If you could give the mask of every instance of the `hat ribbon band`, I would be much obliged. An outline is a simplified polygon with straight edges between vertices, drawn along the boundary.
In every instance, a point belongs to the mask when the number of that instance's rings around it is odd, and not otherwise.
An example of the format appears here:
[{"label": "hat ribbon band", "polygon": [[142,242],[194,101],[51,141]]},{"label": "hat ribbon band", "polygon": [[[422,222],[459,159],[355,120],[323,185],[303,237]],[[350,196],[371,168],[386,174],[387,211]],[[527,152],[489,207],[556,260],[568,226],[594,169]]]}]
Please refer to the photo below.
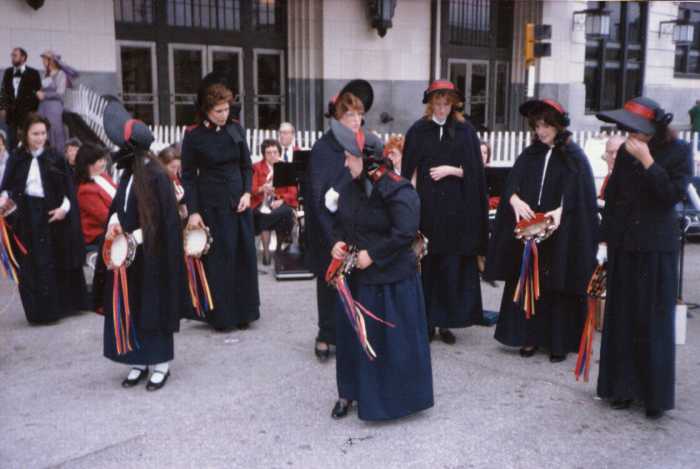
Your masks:
[{"label": "hat ribbon band", "polygon": [[653,120],[655,117],[655,112],[651,109],[635,102],[630,101],[630,102],[625,103],[624,108],[627,111],[638,116],[648,120]]}]

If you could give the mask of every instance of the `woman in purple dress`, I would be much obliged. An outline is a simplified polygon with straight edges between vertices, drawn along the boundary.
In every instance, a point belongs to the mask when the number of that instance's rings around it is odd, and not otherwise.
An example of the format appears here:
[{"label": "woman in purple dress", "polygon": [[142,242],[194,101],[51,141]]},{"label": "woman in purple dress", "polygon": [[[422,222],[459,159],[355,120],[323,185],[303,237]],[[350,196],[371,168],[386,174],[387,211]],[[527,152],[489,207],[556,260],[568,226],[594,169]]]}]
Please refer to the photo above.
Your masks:
[{"label": "woman in purple dress", "polygon": [[62,153],[66,137],[63,122],[64,98],[66,89],[71,87],[71,78],[76,78],[78,74],[75,70],[65,65],[61,60],[61,56],[51,51],[46,51],[41,55],[45,71],[42,80],[42,89],[36,93],[40,102],[38,112],[47,119],[51,123],[49,139],[49,145]]}]

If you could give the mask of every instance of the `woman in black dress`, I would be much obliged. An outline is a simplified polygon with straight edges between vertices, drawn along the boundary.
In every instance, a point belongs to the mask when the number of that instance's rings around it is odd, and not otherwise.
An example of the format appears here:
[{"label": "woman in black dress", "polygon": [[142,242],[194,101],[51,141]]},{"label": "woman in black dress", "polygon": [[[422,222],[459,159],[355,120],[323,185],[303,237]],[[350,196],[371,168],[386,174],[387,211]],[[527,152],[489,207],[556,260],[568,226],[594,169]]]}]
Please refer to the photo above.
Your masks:
[{"label": "woman in black dress", "polygon": [[45,118],[37,114],[29,114],[22,131],[22,146],[11,155],[7,163],[0,198],[0,208],[13,201],[18,208],[9,218],[13,231],[29,253],[22,255],[17,244],[13,248],[19,264],[19,291],[27,320],[33,324],[53,322],[67,315],[87,308],[87,298],[86,287],[82,268],[85,256],[85,251],[78,206],[72,180],[64,157],[47,146],[49,123]]},{"label": "woman in black dress", "polygon": [[[533,143],[518,157],[508,178],[497,213],[487,261],[486,279],[506,281],[495,336],[497,340],[507,346],[520,347],[520,356],[531,357],[539,347],[547,348],[552,362],[564,361],[568,352],[577,352],[586,314],[586,288],[595,266],[598,225],[595,188],[591,169],[586,156],[578,145],[571,141],[570,132],[566,131],[568,116],[560,105],[553,100],[544,99],[527,101],[520,108],[521,114],[526,117],[535,135]],[[540,296],[534,307],[535,314],[528,319],[522,307],[513,300],[519,276],[524,244],[514,236],[515,224],[523,219],[531,219],[536,212],[552,217],[554,233],[547,239],[538,244],[539,263]]]},{"label": "woman in black dress", "polygon": [[222,84],[215,83],[207,86],[199,103],[199,124],[188,130],[182,142],[182,179],[189,216],[187,228],[208,227],[213,238],[211,250],[203,259],[215,308],[207,313],[206,319],[216,330],[247,329],[250,323],[259,318],[259,296],[253,220],[250,205],[252,185],[252,165],[244,131],[240,125],[230,119],[230,104],[233,99],[231,91]]},{"label": "woman in black dress", "polygon": [[383,159],[380,152],[363,157],[346,152],[345,163],[354,180],[341,189],[334,227],[332,257],[342,261],[350,244],[358,249],[357,267],[349,277],[350,288],[355,299],[374,314],[396,327],[390,327],[365,316],[367,338],[377,356],[372,362],[359,343],[357,335],[345,312],[338,308],[336,317],[337,331],[336,369],[339,398],[332,411],[332,418],[346,417],[352,401],[357,401],[359,418],[363,420],[386,420],[398,418],[433,407],[432,373],[424,301],[416,256],[411,247],[418,230],[420,210],[419,198],[409,181],[395,174],[388,159]]},{"label": "woman in black dress", "polygon": [[614,167],[605,191],[605,206],[603,210],[602,239],[607,243],[607,296],[597,392],[600,397],[611,400],[614,409],[627,409],[634,399],[643,402],[648,418],[658,418],[667,410],[674,409],[675,393],[675,310],[678,284],[679,222],[674,206],[685,197],[692,172],[692,152],[690,144],[675,137],[668,126],[673,118],[651,99],[640,97],[628,101],[622,109],[597,114],[600,120],[617,123],[619,128],[630,134],[618,151]]},{"label": "woman in black dress", "polygon": [[439,80],[432,83],[424,95],[425,115],[413,124],[407,133],[402,164],[402,175],[409,180],[413,180],[421,200],[420,230],[429,238],[429,253],[422,261],[422,275],[428,318],[429,335],[432,340],[436,327],[440,329],[440,337],[445,343],[454,344],[456,339],[450,328],[461,328],[483,323],[483,315],[479,273],[488,245],[488,211],[484,169],[476,132],[456,109],[463,101],[461,94],[451,82]]},{"label": "woman in black dress", "polygon": [[[138,243],[133,263],[126,269],[129,307],[133,321],[125,327],[132,332],[131,350],[118,347],[115,331],[114,284],[117,273],[107,272],[104,299],[105,320],[104,327],[104,356],[112,361],[129,365],[131,369],[122,386],[126,388],[133,387],[148,375],[149,366],[154,366],[146,387],[151,392],[164,386],[170,374],[169,362],[174,358],[174,333],[178,331],[180,318],[189,310],[180,219],[172,183],[164,168],[148,150],[153,137],[143,122],[130,120],[134,125],[123,125],[131,119],[119,101],[112,101],[105,110],[105,128],[110,139],[123,150],[114,158],[117,165],[123,172],[110,211],[106,239],[112,240],[121,233],[130,233]],[[121,305],[121,312],[125,311],[126,305]]]}]

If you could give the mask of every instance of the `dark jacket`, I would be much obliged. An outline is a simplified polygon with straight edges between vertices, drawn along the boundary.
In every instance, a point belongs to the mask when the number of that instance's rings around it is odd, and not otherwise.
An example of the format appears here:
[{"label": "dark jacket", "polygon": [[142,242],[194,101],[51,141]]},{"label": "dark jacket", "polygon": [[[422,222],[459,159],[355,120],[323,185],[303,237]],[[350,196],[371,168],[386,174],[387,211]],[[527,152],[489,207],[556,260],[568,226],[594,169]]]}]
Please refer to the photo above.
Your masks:
[{"label": "dark jacket", "polygon": [[[52,238],[57,248],[56,261],[60,268],[69,269],[77,268],[83,266],[85,253],[83,236],[81,230],[79,206],[76,197],[72,178],[69,173],[68,166],[64,157],[52,149],[47,148],[38,158],[44,193],[45,204],[50,210],[59,207],[63,202],[64,197],[68,198],[71,206],[66,218],[49,224]],[[0,191],[7,191],[10,198],[18,204],[18,210],[11,218],[11,222],[20,239],[29,239],[30,233],[26,232],[31,228],[24,222],[30,218],[24,214],[25,207],[24,200],[27,179],[33,156],[24,149],[17,149],[8,160],[4,177]]]},{"label": "dark jacket", "polygon": [[36,69],[26,66],[19,85],[17,96],[15,98],[13,83],[13,79],[14,67],[9,67],[4,73],[2,83],[0,104],[0,108],[7,110],[7,121],[10,126],[16,127],[21,126],[28,114],[37,110],[39,105],[39,101],[35,93],[42,89],[40,74]]},{"label": "dark jacket", "polygon": [[685,197],[692,172],[692,153],[690,144],[677,139],[667,143],[658,143],[650,142],[649,147],[655,162],[646,171],[642,165],[621,146],[618,152],[614,168],[605,191],[606,204],[603,211],[602,238],[610,248],[621,248],[628,251],[674,251],[679,249],[680,230],[677,213],[673,207]]},{"label": "dark jacket", "polygon": [[236,122],[217,129],[199,125],[187,131],[182,142],[182,179],[187,207],[190,214],[200,212],[201,207],[216,207],[229,206],[235,210],[242,195],[252,191],[252,164],[243,129]]},{"label": "dark jacket", "polygon": [[[150,187],[153,191],[153,200],[157,205],[158,216],[156,230],[157,246],[150,245],[149,239],[144,231],[144,243],[137,248],[137,253],[134,263],[127,269],[130,307],[139,329],[154,332],[168,333],[179,331],[179,321],[188,311],[187,289],[182,234],[172,182],[163,170],[156,168],[152,163],[147,166]],[[131,169],[127,168],[123,173],[110,211],[110,215],[116,212],[123,230],[129,233],[141,227],[139,219],[138,199],[134,184],[130,190],[125,212],[124,207],[127,185],[131,175]],[[112,295],[105,296],[105,310],[112,312]],[[112,292],[113,275],[108,274],[105,292]]]},{"label": "dark jacket", "polygon": [[314,145],[312,149],[307,173],[306,202],[307,221],[306,228],[306,258],[308,266],[316,275],[323,276],[331,260],[330,253],[332,246],[334,214],[328,211],[325,205],[325,194],[331,187],[339,194],[348,183],[352,180],[349,172],[344,166],[345,158],[343,149],[329,129]]},{"label": "dark jacket", "polygon": [[[410,182],[392,172],[386,172],[375,184],[371,184],[367,178],[362,177],[344,186],[340,195],[337,214],[335,218],[332,244],[341,241],[367,251],[374,263],[365,270],[356,269],[353,273],[353,281],[366,284],[387,284],[397,282],[416,274],[417,268],[417,259],[410,246],[417,235],[420,212],[420,200]],[[365,185],[372,190],[368,197]]]},{"label": "dark jacket", "polygon": [[591,169],[587,158],[579,146],[566,140],[570,134],[566,132],[553,149],[548,165],[540,205],[538,200],[545,160],[549,147],[538,141],[527,147],[517,159],[509,176],[496,217],[493,235],[490,241],[485,277],[491,280],[513,281],[518,278],[523,250],[523,241],[514,237],[515,215],[509,200],[515,193],[536,212],[545,213],[563,206],[561,224],[551,237],[539,244],[541,289],[576,294],[585,293],[586,287],[595,266],[598,237],[598,223],[595,187]]},{"label": "dark jacket", "polygon": [[[465,255],[469,256],[486,254],[488,242],[488,202],[483,163],[481,156],[478,138],[471,124],[456,121],[450,117],[444,126],[443,139],[439,138],[439,126],[431,120],[423,118],[414,123],[407,133],[402,163],[402,176],[408,179],[416,172],[416,188],[420,198],[421,206],[420,229],[429,239],[430,253]],[[449,176],[434,182],[430,176],[430,168],[447,165],[463,168],[463,178]]]}]

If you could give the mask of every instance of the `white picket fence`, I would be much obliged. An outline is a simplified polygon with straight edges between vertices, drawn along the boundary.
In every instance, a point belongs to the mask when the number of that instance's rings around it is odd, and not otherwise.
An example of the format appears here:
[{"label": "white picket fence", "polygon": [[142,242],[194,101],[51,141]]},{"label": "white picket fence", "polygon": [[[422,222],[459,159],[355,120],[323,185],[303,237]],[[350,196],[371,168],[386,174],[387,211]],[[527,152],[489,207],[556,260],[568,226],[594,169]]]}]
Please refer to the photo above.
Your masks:
[{"label": "white picket fence", "polygon": [[[66,109],[79,114],[106,146],[114,147],[107,137],[104,130],[102,118],[107,101],[88,87],[81,85],[76,89],[68,90],[65,102]],[[531,141],[532,137],[531,132],[519,131],[495,131],[478,133],[481,140],[489,143],[492,153],[492,166],[510,167],[516,158]],[[572,139],[584,149],[595,166],[600,160],[601,148],[609,135],[594,131],[573,131]],[[186,127],[158,125],[150,127],[156,139],[151,149],[157,151],[167,146],[181,141]],[[246,129],[246,139],[254,159],[260,159],[260,145],[264,139],[277,139],[279,133],[275,130]],[[323,135],[322,131],[298,130],[296,134],[296,145],[308,150]],[[698,148],[699,134],[688,131],[681,131],[679,137],[692,143],[694,149]],[[695,174],[700,174],[700,153],[695,150]],[[378,135],[386,142],[393,134],[383,133]]]}]

